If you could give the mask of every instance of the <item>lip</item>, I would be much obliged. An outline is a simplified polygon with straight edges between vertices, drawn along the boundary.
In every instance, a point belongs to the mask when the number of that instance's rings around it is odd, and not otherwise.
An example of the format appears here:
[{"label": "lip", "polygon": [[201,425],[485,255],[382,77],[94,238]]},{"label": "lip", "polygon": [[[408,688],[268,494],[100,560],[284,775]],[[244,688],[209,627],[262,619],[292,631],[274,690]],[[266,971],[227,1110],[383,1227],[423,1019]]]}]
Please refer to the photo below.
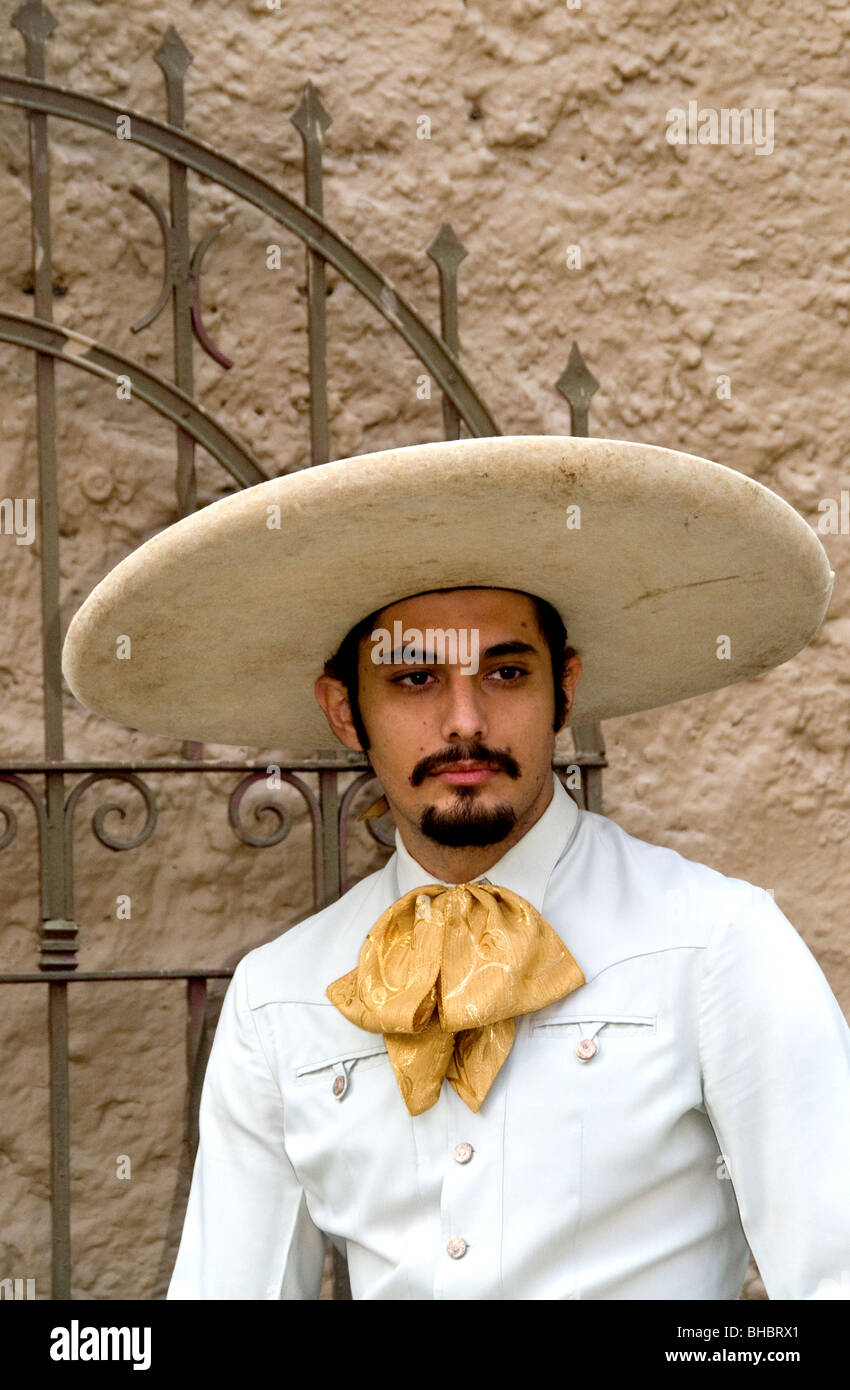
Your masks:
[{"label": "lip", "polygon": [[438,780],[450,785],[476,785],[488,782],[497,775],[499,770],[488,765],[471,763],[457,763],[449,766],[444,769],[433,774]]}]

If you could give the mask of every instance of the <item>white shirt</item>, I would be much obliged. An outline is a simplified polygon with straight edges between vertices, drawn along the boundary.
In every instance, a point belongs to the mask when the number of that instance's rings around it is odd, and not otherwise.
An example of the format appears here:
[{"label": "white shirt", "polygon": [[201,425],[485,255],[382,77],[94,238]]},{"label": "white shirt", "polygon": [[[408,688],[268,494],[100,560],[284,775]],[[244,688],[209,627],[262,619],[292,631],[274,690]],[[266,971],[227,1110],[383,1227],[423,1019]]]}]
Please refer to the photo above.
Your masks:
[{"label": "white shirt", "polygon": [[[738,1299],[751,1248],[771,1299],[846,1297],[850,1264],[850,1030],[823,973],[802,938],[765,891],[633,837],[603,816],[580,810],[555,778],[553,799],[539,821],[485,876],[531,900],[560,935],[585,973],[586,983],[561,1001],[517,1019],[515,1043],[476,1115],[445,1081],[437,1105],[413,1118],[404,1105],[382,1037],[351,1024],[324,996],[327,985],[356,966],[363,939],[382,912],[404,892],[435,880],[408,853],[397,834],[393,858],[333,904],[243,957],[228,988],[207,1068],[200,1111],[200,1143],[169,1299],[315,1299],[319,1293],[325,1232],[347,1256],[353,1298],[405,1300]],[[589,1061],[576,1055],[582,1037],[598,1044]]]}]

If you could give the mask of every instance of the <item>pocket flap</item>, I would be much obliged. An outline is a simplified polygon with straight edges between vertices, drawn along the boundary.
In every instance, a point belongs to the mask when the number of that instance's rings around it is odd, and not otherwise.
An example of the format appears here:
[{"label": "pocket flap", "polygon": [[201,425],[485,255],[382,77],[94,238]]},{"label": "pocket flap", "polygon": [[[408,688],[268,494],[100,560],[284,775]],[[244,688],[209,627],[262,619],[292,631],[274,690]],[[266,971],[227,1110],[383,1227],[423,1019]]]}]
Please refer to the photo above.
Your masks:
[{"label": "pocket flap", "polygon": [[330,1069],[339,1064],[349,1065],[366,1058],[388,1055],[386,1045],[381,1042],[358,1051],[354,1051],[349,1048],[345,1051],[323,1059],[296,1067],[294,1074],[296,1080]]},{"label": "pocket flap", "polygon": [[656,1032],[658,1016],[589,1012],[581,1014],[562,1014],[553,1019],[533,1024],[531,1028],[532,1035],[556,1035],[568,1038],[592,1038],[604,1030],[606,1038],[629,1036],[650,1036]]}]

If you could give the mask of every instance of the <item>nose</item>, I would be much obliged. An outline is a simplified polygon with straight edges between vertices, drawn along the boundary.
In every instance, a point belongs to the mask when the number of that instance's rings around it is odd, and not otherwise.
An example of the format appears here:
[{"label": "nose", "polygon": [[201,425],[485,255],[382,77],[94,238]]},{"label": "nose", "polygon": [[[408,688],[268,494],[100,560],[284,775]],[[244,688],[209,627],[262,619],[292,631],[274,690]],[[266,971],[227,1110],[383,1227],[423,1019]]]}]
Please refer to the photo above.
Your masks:
[{"label": "nose", "polygon": [[466,674],[456,668],[445,678],[441,715],[441,733],[446,742],[459,740],[464,742],[485,741],[487,732],[487,726],[483,703],[483,696],[475,676]]}]

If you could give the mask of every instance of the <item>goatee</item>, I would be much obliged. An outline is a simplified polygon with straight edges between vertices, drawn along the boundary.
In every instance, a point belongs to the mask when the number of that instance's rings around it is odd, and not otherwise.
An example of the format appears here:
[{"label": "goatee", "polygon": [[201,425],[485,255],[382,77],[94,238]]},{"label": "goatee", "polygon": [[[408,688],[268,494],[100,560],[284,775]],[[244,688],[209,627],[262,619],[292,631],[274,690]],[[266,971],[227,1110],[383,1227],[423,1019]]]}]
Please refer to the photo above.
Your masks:
[{"label": "goatee", "polygon": [[423,812],[420,821],[420,832],[441,845],[450,847],[485,846],[496,844],[505,839],[515,827],[517,820],[516,812],[508,802],[489,808],[479,806],[472,796],[458,792],[459,800],[450,810],[440,810],[431,806]]}]

